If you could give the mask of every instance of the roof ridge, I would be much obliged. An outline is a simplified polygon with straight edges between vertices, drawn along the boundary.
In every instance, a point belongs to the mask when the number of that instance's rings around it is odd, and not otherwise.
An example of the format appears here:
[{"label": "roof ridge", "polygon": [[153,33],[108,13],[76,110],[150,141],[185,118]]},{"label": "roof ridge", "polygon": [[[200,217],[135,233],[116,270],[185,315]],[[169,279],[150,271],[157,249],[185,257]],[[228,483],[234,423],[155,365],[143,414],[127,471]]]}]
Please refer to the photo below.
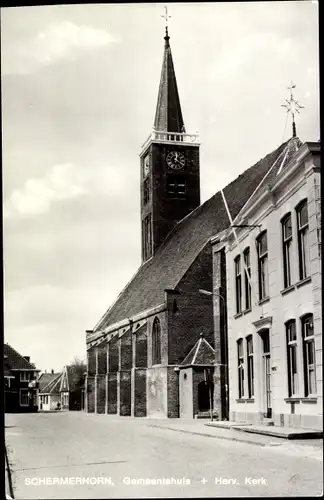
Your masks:
[{"label": "roof ridge", "polygon": [[203,336],[202,339],[207,345],[207,346],[213,350],[214,353],[215,351],[215,350],[207,340],[207,338],[206,340]]},{"label": "roof ridge", "polygon": [[196,351],[191,364],[193,365],[196,359],[198,351],[199,351],[199,348],[202,341],[202,337],[200,337],[197,344],[197,341],[196,344]]}]

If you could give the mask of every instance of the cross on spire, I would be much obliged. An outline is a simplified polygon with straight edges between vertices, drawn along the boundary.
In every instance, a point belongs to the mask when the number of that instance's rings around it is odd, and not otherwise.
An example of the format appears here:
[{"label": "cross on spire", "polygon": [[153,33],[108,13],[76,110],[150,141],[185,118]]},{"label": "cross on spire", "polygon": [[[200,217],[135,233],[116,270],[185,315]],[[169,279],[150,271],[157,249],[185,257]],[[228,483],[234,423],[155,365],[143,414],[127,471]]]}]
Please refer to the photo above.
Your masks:
[{"label": "cross on spire", "polygon": [[300,114],[300,109],[304,108],[293,96],[293,89],[297,86],[291,82],[291,85],[287,88],[290,92],[290,96],[289,100],[285,99],[286,103],[280,106],[286,108],[287,112],[291,114],[292,115],[292,119],[293,137],[296,137],[296,132],[295,115],[296,113]]},{"label": "cross on spire", "polygon": [[166,5],[164,6],[165,14],[160,16],[165,19],[165,23],[166,37],[168,37],[168,19],[172,17],[168,15],[168,8]]}]

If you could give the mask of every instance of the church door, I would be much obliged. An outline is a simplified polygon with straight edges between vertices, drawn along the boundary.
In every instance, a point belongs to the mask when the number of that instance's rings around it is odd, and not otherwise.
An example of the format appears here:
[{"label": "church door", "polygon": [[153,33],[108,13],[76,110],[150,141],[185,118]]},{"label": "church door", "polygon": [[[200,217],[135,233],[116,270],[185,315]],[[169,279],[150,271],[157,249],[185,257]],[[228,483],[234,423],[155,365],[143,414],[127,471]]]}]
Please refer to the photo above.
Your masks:
[{"label": "church door", "polygon": [[210,382],[203,381],[198,384],[198,403],[199,411],[206,411],[210,410],[210,398],[212,397],[213,393],[213,384],[214,383]]}]

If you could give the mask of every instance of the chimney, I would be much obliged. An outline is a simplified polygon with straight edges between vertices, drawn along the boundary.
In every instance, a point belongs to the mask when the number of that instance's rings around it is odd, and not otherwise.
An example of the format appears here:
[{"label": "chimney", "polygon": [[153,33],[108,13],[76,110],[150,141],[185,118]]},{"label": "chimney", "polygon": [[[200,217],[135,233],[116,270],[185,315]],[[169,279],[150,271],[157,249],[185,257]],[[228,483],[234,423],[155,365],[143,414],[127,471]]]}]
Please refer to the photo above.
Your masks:
[{"label": "chimney", "polygon": [[26,361],[29,362],[30,362],[30,356],[23,356]]},{"label": "chimney", "polygon": [[51,373],[54,374],[54,369],[53,370],[52,368]]}]

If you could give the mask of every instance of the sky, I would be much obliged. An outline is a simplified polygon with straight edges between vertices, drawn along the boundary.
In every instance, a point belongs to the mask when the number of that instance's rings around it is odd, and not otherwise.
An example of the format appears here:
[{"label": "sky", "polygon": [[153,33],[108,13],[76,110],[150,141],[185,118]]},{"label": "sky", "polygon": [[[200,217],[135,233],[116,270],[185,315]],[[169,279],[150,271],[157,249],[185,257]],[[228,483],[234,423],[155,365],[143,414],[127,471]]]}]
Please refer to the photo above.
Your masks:
[{"label": "sky", "polygon": [[[1,9],[1,29],[4,234],[4,334],[5,340],[23,355],[29,355],[39,370],[59,370],[75,357],[86,358],[85,330],[93,328],[140,265],[140,173],[139,152],[153,125],[164,46],[164,4],[146,4],[90,4],[9,8]],[[199,133],[201,141],[201,198],[203,202],[291,136],[291,123],[282,105],[289,96],[288,86],[293,82],[296,99],[305,107],[296,118],[298,136],[303,141],[319,140],[319,77],[318,4],[310,1],[240,3],[169,3],[169,34],[185,126],[188,133]]]}]

